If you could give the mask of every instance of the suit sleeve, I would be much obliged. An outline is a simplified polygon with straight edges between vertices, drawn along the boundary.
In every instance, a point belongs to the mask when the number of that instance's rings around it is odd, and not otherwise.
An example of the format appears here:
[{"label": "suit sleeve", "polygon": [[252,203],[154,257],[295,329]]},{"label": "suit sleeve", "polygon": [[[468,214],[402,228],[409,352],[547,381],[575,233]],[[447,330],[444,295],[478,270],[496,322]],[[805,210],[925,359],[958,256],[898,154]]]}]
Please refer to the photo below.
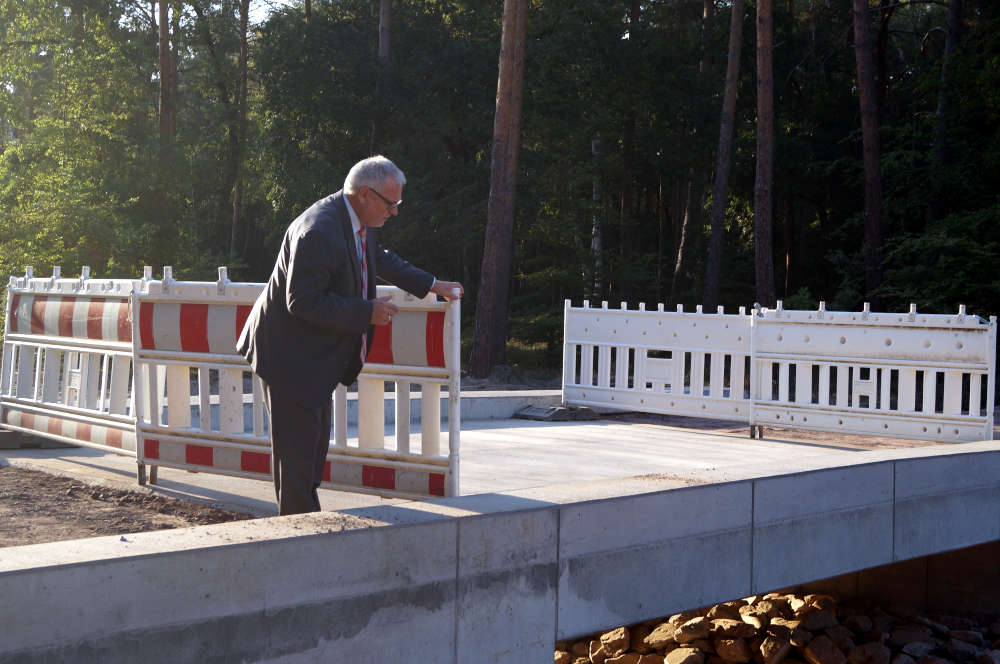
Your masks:
[{"label": "suit sleeve", "polygon": [[314,229],[305,231],[290,239],[286,289],[286,300],[289,313],[299,319],[330,331],[359,334],[367,329],[371,318],[372,306],[366,299],[348,294],[349,285],[353,280],[350,275],[351,267],[346,255],[344,246],[333,244],[325,234]]},{"label": "suit sleeve", "polygon": [[425,297],[434,283],[434,277],[429,273],[412,265],[391,251],[382,247],[378,242],[375,249],[377,272],[378,276],[409,292],[415,296],[421,298]]}]

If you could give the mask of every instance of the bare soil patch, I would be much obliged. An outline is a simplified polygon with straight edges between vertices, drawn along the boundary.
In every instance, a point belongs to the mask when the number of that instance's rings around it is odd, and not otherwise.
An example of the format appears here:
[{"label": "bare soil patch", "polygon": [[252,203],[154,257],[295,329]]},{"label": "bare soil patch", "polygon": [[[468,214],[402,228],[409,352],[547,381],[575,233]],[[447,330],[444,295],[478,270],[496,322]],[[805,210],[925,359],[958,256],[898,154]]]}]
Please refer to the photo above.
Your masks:
[{"label": "bare soil patch", "polygon": [[162,496],[142,490],[126,490],[87,484],[69,478],[12,466],[0,466],[0,547],[6,547],[68,540],[107,535],[125,534],[251,519],[250,515]]}]

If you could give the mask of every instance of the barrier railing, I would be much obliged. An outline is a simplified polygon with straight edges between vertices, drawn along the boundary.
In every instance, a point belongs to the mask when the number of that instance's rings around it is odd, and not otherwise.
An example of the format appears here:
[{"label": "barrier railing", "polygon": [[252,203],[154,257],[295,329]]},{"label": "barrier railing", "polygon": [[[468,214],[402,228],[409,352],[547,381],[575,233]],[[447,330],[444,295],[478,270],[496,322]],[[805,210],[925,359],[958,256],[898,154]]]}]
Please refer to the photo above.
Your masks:
[{"label": "barrier railing", "polygon": [[563,391],[566,403],[618,409],[748,421],[753,436],[755,427],[788,427],[944,441],[992,440],[995,379],[996,317],[967,316],[963,305],[957,315],[917,314],[915,305],[905,314],[850,312],[800,311],[756,309],[750,314],[725,315],[721,307],[715,314],[662,311],[646,311],[643,304],[636,310],[589,307],[589,302],[576,309],[566,302]]},{"label": "barrier railing", "polygon": [[62,279],[56,267],[51,278],[35,278],[29,268],[25,277],[10,279],[7,291],[6,322],[0,378],[0,424],[8,428],[119,454],[134,455],[136,447],[132,382],[131,328],[128,297],[134,286],[134,281],[90,279],[86,267],[80,279]]},{"label": "barrier railing", "polygon": [[[271,459],[261,384],[235,349],[235,341],[263,284],[229,282],[225,268],[219,268],[219,282],[176,282],[167,266],[162,280],[152,280],[149,267],[141,281],[104,281],[59,279],[58,267],[52,279],[13,279],[8,290],[8,320],[4,346],[0,400],[4,426],[79,444],[136,456],[139,483],[155,482],[157,466],[264,479],[270,479]],[[347,389],[342,386],[334,393],[333,438],[322,486],[393,497],[420,498],[457,495],[460,436],[459,302],[438,302],[433,294],[421,300],[395,288],[378,286],[379,296],[389,295],[400,310],[390,326],[377,327],[367,365],[359,378],[357,438],[349,436],[347,421]],[[410,387],[420,385],[420,449],[411,449]],[[396,385],[395,436],[385,439],[384,394],[386,381]],[[448,386],[448,451],[442,452],[440,386]]]}]

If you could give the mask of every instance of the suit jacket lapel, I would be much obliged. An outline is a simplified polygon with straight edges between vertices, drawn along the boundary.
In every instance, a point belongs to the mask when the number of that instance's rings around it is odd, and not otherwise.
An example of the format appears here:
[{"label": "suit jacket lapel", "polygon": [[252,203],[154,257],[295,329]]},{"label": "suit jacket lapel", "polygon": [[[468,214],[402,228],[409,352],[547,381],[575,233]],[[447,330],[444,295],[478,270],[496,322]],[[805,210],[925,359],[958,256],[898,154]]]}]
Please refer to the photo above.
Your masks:
[{"label": "suit jacket lapel", "polygon": [[336,205],[346,247],[355,281],[353,291],[360,292],[361,284],[361,271],[356,240],[349,214],[341,192],[336,201]]}]

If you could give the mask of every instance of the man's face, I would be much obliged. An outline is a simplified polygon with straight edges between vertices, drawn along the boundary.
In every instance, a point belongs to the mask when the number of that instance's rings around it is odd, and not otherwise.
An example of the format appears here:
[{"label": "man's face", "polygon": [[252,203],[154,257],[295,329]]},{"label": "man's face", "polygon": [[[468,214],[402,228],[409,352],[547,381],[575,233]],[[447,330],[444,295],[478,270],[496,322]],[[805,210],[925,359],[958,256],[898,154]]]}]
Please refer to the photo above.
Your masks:
[{"label": "man's face", "polygon": [[393,203],[402,199],[402,186],[396,181],[389,179],[383,183],[381,190],[377,191],[368,187],[363,187],[358,194],[361,205],[356,211],[360,223],[365,226],[379,228],[383,226],[390,216],[398,214],[398,209]]}]

